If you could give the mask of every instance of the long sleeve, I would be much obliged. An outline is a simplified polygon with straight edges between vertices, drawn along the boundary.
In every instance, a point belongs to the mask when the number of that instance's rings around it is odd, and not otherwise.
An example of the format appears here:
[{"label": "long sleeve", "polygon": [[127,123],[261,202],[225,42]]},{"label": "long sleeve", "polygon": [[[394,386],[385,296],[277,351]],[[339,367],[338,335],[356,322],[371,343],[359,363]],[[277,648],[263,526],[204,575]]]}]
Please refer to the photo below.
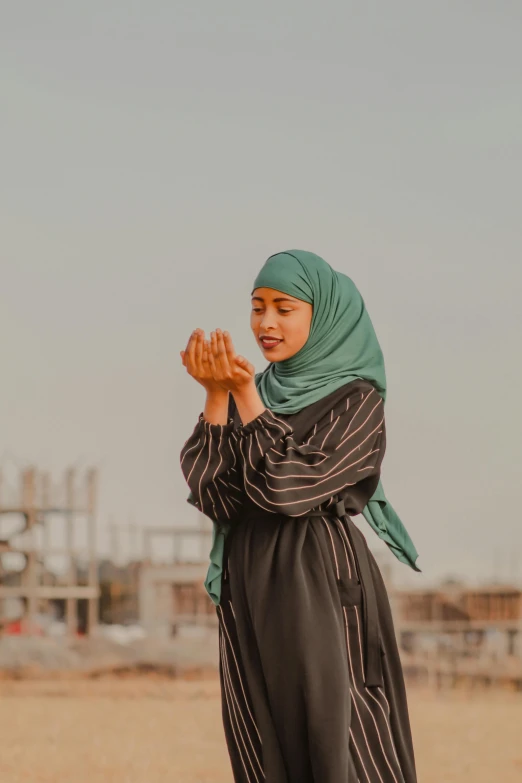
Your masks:
[{"label": "long sleeve", "polygon": [[236,521],[243,503],[237,460],[231,439],[233,428],[232,418],[226,425],[210,424],[201,413],[191,436],[183,446],[180,457],[181,468],[191,492],[190,502],[206,515],[216,522],[227,523]]},{"label": "long sleeve", "polygon": [[373,389],[348,395],[315,424],[301,441],[297,442],[291,425],[267,409],[259,417],[234,431],[246,493],[259,506],[266,510],[293,516],[300,516],[324,503],[347,488],[355,486],[369,477],[378,475],[385,445],[384,424],[384,406],[381,396]]}]

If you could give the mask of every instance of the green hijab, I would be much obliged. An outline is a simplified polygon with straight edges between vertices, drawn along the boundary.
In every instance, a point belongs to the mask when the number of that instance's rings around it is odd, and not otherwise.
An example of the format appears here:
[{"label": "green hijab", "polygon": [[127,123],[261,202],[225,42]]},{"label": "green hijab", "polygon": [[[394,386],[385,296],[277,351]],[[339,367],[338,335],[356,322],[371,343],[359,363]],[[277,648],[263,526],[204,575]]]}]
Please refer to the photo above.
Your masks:
[{"label": "green hijab", "polygon": [[256,385],[263,401],[274,413],[293,414],[333,392],[351,381],[361,378],[368,381],[385,397],[386,381],[383,355],[363,300],[353,281],[345,275],[334,270],[320,257],[306,251],[289,251],[269,257],[254,282],[254,290],[263,287],[277,290],[313,305],[313,313],[309,337],[302,349],[287,360],[271,363],[264,371],[256,376]]},{"label": "green hijab", "polygon": [[[352,380],[363,379],[371,383],[385,401],[386,397],[386,379],[383,355],[371,321],[361,295],[352,280],[345,275],[336,271],[319,256],[306,251],[292,250],[272,255],[265,263],[255,280],[253,290],[264,287],[282,292],[313,305],[313,313],[309,337],[299,352],[286,360],[270,363],[264,371],[256,375],[255,380],[259,394],[266,407],[275,413],[292,414],[321,399]],[[365,519],[398,559],[417,571],[417,551],[400,519],[386,498],[380,481],[377,489],[362,512]],[[213,601],[219,604],[222,554],[226,530],[215,526],[210,570],[205,584]]]}]

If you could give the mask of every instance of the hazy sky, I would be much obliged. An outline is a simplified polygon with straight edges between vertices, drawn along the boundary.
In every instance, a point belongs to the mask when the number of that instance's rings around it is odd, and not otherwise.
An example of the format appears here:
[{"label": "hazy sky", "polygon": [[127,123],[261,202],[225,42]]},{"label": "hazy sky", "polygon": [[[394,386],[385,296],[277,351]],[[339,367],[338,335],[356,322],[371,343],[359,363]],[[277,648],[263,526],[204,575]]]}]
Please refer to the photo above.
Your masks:
[{"label": "hazy sky", "polygon": [[452,573],[476,579],[522,576],[521,459],[522,215],[522,6],[518,0],[356,2],[266,0],[262,3],[158,0],[57,0],[0,2],[0,266],[0,462],[8,469],[31,462],[58,472],[76,460],[101,467],[100,527],[106,530],[109,517],[125,523],[131,513],[139,524],[179,524],[193,518],[179,464],[179,452],[203,406],[204,392],[186,375],[178,355],[193,327],[230,329],[236,345],[260,370],[265,364],[249,331],[249,295],[255,275],[268,254],[290,247],[309,248],[352,277],[362,291],[385,352],[389,387],[387,407],[388,449],[383,478],[387,493],[415,539],[426,580]]}]

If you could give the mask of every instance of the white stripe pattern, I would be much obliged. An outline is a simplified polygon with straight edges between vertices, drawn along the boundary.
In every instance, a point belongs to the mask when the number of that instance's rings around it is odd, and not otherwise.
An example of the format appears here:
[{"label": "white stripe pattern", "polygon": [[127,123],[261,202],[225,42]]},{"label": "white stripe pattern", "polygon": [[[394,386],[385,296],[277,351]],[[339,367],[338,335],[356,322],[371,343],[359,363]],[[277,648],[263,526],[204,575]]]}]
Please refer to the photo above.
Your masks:
[{"label": "white stripe pattern", "polygon": [[[329,516],[309,517],[304,524],[314,527],[314,534],[322,538],[322,551],[329,554],[332,579],[341,585],[344,580],[359,580],[354,553],[344,520],[332,518],[331,511],[341,496],[348,505],[358,491],[363,498],[366,491],[360,488],[375,486],[380,471],[385,441],[383,402],[374,389],[359,391],[339,400],[318,420],[308,422],[305,433],[293,430],[291,417],[276,416],[268,409],[246,425],[212,425],[201,416],[191,437],[186,441],[181,454],[182,469],[197,504],[203,512],[216,521],[241,522],[246,501],[269,513],[305,518],[311,509],[329,510]],[[394,718],[391,714],[386,688],[368,688],[365,684],[365,640],[359,606],[339,606],[339,629],[344,631],[346,646],[346,662],[349,684],[346,695],[351,718],[348,743],[358,783],[405,783],[393,733]],[[224,724],[236,783],[262,783],[265,779],[262,738],[248,684],[253,682],[251,664],[245,670],[239,639],[253,630],[245,627],[244,608],[234,610],[231,601],[217,607],[220,629],[219,645]],[[236,611],[238,624],[243,622],[239,638],[236,627]],[[270,739],[269,733],[265,739],[267,757]],[[233,550],[234,564],[241,553]],[[225,567],[230,579],[229,562]]]}]

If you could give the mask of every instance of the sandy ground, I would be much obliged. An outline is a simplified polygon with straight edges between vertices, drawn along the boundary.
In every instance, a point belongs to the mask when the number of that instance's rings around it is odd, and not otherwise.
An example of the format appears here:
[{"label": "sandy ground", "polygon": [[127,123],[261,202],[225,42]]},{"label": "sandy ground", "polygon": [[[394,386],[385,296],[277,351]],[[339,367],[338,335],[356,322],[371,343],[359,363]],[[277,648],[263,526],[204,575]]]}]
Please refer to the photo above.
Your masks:
[{"label": "sandy ground", "polygon": [[[219,685],[215,680],[192,681],[110,680],[62,682],[0,682],[0,721],[1,731],[0,782],[5,783],[196,783],[232,783],[220,720]],[[436,695],[412,690],[410,702],[419,773],[419,783],[520,783],[522,779],[522,696],[494,693]]]}]

